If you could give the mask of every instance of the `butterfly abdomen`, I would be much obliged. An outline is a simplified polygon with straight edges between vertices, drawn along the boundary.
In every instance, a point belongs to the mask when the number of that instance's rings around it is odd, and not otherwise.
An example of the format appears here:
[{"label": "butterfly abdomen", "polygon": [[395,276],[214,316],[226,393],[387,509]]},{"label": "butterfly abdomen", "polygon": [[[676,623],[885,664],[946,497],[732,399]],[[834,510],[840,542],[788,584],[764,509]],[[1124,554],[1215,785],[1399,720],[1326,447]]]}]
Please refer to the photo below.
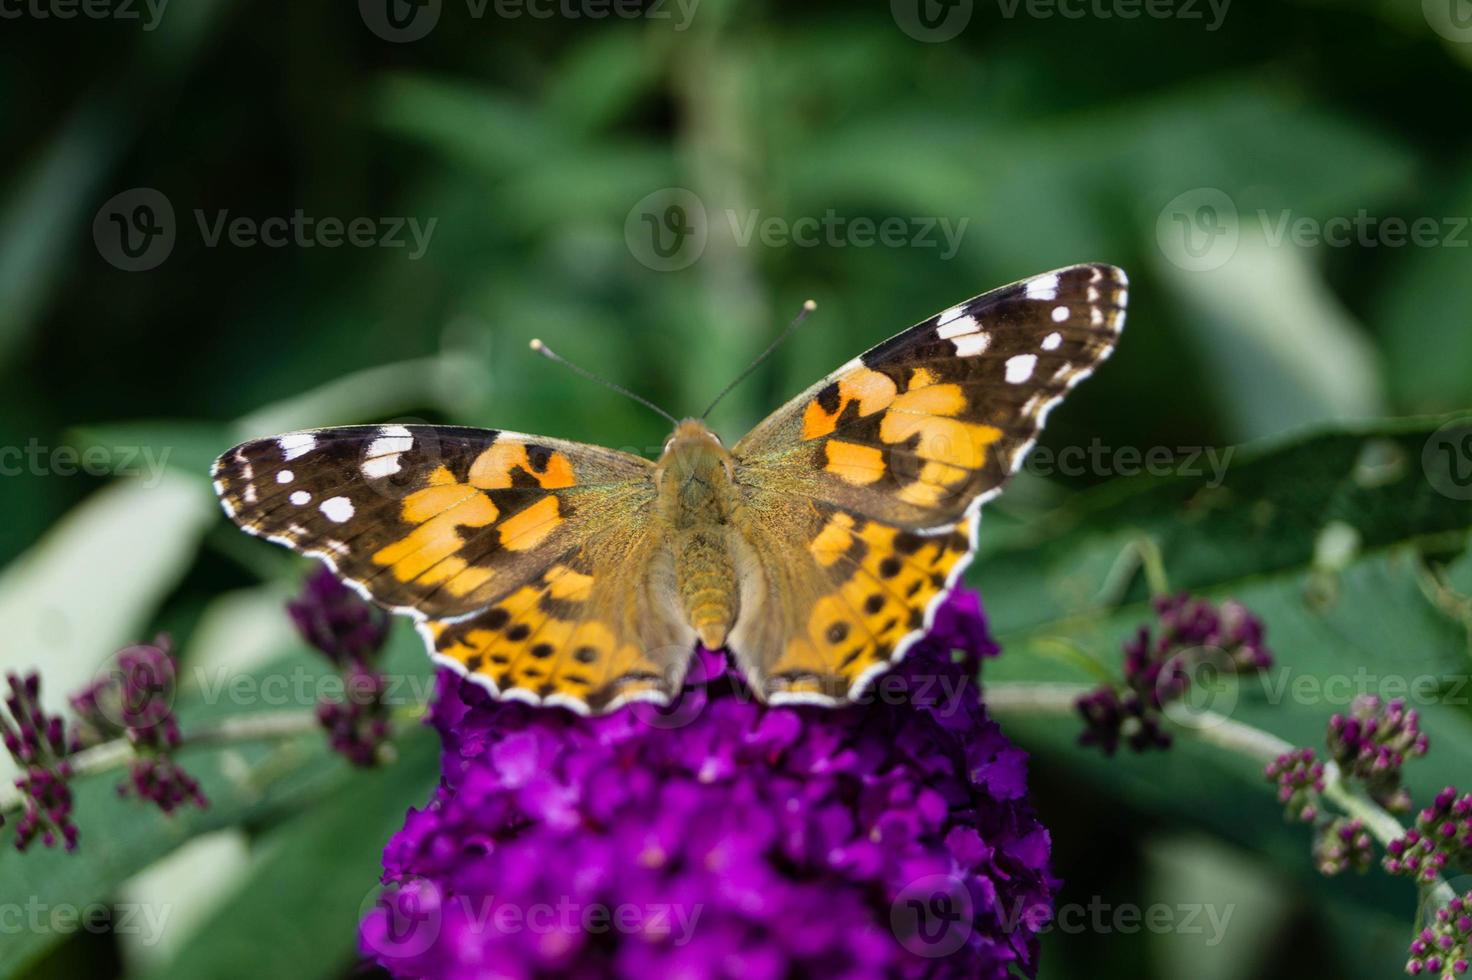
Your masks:
[{"label": "butterfly abdomen", "polygon": [[732,457],[704,424],[694,420],[681,423],[669,442],[656,471],[661,515],[668,526],[674,561],[681,610],[708,649],[722,648],[737,613],[738,587],[735,566],[729,544],[730,518],[735,505],[735,488],[732,482]]}]

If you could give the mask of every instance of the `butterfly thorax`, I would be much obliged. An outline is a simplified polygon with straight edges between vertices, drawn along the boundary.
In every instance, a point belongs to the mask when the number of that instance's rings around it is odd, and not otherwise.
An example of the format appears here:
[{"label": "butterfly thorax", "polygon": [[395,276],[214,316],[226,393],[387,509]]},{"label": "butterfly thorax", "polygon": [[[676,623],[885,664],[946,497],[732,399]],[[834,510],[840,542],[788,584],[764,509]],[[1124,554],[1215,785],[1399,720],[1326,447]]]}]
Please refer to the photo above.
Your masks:
[{"label": "butterfly thorax", "polygon": [[705,424],[691,418],[680,423],[667,443],[655,471],[660,519],[668,526],[679,598],[686,615],[708,649],[721,648],[738,612],[738,587],[731,547],[731,518],[738,505],[733,477],[735,460]]}]

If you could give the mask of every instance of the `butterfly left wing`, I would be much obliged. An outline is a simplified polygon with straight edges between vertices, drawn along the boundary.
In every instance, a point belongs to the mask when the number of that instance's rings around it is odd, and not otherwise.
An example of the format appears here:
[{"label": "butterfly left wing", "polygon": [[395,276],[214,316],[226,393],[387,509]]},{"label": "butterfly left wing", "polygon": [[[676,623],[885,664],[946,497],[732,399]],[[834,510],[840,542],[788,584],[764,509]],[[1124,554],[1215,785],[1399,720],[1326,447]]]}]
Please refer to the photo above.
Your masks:
[{"label": "butterfly left wing", "polygon": [[762,422],[732,450],[747,507],[746,526],[759,579],[747,587],[731,637],[731,648],[753,684],[773,699],[833,702],[853,697],[922,634],[941,597],[969,562],[981,504],[996,494],[1020,465],[1055,404],[1110,354],[1122,329],[1127,285],[1125,273],[1109,265],[1073,266],[1006,286],[957,305],[880,344],[821,381]]},{"label": "butterfly left wing", "polygon": [[678,688],[695,637],[678,613],[668,573],[661,566],[647,518],[654,499],[650,462],[637,456],[565,441],[471,427],[417,426],[355,426],[310,430],[245,443],[219,457],[214,468],[216,490],[228,515],[245,530],[324,561],[351,587],[390,610],[414,617],[435,659],[473,677],[498,695],[598,710],[637,696],[661,701]]}]

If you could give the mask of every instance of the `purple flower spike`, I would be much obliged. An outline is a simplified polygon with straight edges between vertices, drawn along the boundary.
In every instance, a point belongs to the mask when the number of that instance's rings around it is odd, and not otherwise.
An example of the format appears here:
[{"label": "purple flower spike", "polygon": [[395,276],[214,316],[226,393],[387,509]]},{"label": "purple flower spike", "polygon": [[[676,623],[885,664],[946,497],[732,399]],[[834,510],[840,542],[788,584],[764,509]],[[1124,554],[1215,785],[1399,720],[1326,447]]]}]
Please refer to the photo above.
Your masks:
[{"label": "purple flower spike", "polygon": [[1472,873],[1472,794],[1459,795],[1455,787],[1447,787],[1436,796],[1431,806],[1420,811],[1414,828],[1388,846],[1384,866],[1389,873],[1408,876],[1423,884],[1433,882],[1450,865]]},{"label": "purple flower spike", "polygon": [[1302,748],[1283,754],[1268,764],[1265,770],[1266,778],[1277,783],[1279,802],[1284,805],[1287,817],[1291,820],[1313,823],[1319,815],[1320,795],[1324,789],[1324,766],[1312,749]]},{"label": "purple flower spike", "polygon": [[1410,808],[1410,796],[1401,786],[1402,768],[1408,759],[1425,755],[1428,747],[1428,738],[1419,728],[1419,715],[1399,698],[1384,704],[1375,696],[1356,697],[1348,715],[1334,715],[1329,722],[1327,743],[1330,754],[1346,774],[1360,780],[1373,799],[1392,812],[1404,812]]},{"label": "purple flower spike", "polygon": [[118,785],[118,793],[152,803],[168,814],[186,803],[203,809],[209,804],[197,781],[173,760],[172,754],[181,741],[178,723],[173,711],[176,689],[176,668],[168,636],[160,636],[151,644],[138,645],[120,650],[103,676],[69,699],[82,724],[73,743],[79,748],[114,738],[127,738],[135,752],[128,778]]},{"label": "purple flower spike", "polygon": [[1437,911],[1433,922],[1420,932],[1410,946],[1410,957],[1405,971],[1412,976],[1424,976],[1438,980],[1454,980],[1467,976],[1472,955],[1472,891],[1456,898]]},{"label": "purple flower spike", "polygon": [[1086,726],[1078,741],[1083,746],[1097,746],[1107,755],[1114,754],[1122,738],[1134,752],[1168,748],[1173,740],[1160,721],[1166,708],[1190,691],[1193,670],[1203,665],[1236,675],[1270,669],[1274,658],[1263,643],[1264,625],[1241,604],[1230,599],[1219,606],[1182,594],[1154,600],[1158,633],[1142,625],[1123,647],[1123,686],[1104,685],[1077,700],[1076,707]]},{"label": "purple flower spike", "polygon": [[381,748],[390,737],[389,708],[385,701],[388,683],[375,664],[388,636],[388,614],[358,596],[325,566],[319,566],[306,578],[301,595],[288,604],[288,612],[302,637],[331,660],[344,681],[344,699],[334,700],[324,696],[317,706],[318,721],[328,733],[331,748],[357,767],[371,767],[379,761]]},{"label": "purple flower spike", "polygon": [[1373,839],[1361,820],[1341,817],[1326,822],[1317,829],[1313,851],[1316,866],[1321,873],[1327,876],[1334,876],[1351,869],[1360,874],[1368,871],[1373,861]]},{"label": "purple flower spike", "polygon": [[941,976],[1000,978],[1036,970],[1037,932],[1051,917],[1055,882],[1048,870],[1050,839],[1026,801],[1026,759],[986,716],[975,683],[981,657],[995,652],[974,594],[960,593],[936,616],[936,630],[858,704],[838,710],[761,705],[718,654],[697,653],[704,682],[667,710],[636,703],[598,718],[492,699],[480,688],[442,671],[431,720],[443,736],[442,783],[425,809],[412,812],[384,851],[385,891],[360,925],[362,951],[396,976],[446,978],[547,975],[636,977]]},{"label": "purple flower spike", "polygon": [[7,674],[8,693],[5,699],[5,711],[0,711],[0,740],[21,770],[14,783],[22,795],[22,812],[15,828],[17,849],[24,851],[38,838],[46,847],[63,846],[69,851],[76,848],[78,832],[71,819],[72,797],[68,781],[72,773],[66,758],[67,745],[61,717],[47,715],[40,702],[39,675],[33,672],[23,676]]}]

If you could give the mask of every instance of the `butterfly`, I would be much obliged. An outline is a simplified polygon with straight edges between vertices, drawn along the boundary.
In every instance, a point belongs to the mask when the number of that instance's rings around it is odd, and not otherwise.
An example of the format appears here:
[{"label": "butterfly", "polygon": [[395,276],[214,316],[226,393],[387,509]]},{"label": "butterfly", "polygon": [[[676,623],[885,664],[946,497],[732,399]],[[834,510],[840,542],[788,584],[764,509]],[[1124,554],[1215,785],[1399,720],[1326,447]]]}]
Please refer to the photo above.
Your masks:
[{"label": "butterfly", "polygon": [[1128,278],[1113,266],[1086,263],[1039,275],[962,302],[872,348],[792,399],[729,449],[701,419],[679,420],[657,460],[576,442],[480,428],[427,425],[351,426],[313,429],[247,442],[219,456],[212,477],[225,511],[242,529],[322,560],[359,593],[394,612],[412,616],[434,660],[467,676],[499,697],[599,714],[636,699],[666,704],[680,691],[696,645],[728,650],[756,695],[771,703],[841,704],[855,699],[921,636],[974,553],[981,508],[1019,467],[1055,404],[1112,352],[1123,325]]}]

